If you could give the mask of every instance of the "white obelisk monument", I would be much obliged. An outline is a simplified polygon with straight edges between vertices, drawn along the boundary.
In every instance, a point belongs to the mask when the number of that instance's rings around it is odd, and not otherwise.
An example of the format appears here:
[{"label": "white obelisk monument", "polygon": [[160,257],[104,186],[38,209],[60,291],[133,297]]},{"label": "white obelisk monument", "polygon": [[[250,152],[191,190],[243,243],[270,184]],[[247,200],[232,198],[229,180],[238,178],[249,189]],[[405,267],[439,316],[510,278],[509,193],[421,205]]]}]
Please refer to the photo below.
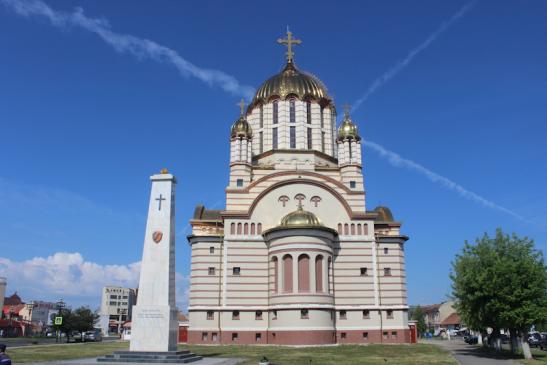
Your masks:
[{"label": "white obelisk monument", "polygon": [[141,266],[137,304],[133,307],[132,316],[132,330],[130,344],[130,351],[141,351],[156,352],[175,351],[177,347],[177,334],[178,330],[177,311],[175,304],[175,192],[176,178],[165,169],[159,174],[153,175],[150,179],[152,183],[149,207]]}]

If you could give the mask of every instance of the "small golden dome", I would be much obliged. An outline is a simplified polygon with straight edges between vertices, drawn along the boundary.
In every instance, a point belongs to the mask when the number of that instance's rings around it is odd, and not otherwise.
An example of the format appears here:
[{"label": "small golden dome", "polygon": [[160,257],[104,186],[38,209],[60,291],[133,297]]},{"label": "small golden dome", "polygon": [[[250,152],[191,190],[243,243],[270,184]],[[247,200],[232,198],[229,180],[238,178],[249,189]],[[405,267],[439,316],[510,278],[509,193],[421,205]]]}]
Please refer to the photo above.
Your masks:
[{"label": "small golden dome", "polygon": [[285,227],[289,228],[293,227],[312,226],[323,226],[323,225],[316,215],[310,212],[303,210],[301,205],[297,210],[290,213],[283,217],[280,224],[280,227]]},{"label": "small golden dome", "polygon": [[349,112],[346,112],[344,119],[338,129],[338,140],[350,139],[354,139],[358,141],[362,139],[359,135],[357,126],[354,124],[349,115]]},{"label": "small golden dome", "polygon": [[161,168],[161,174],[168,174],[168,169],[167,168],[163,168],[162,170]]},{"label": "small golden dome", "polygon": [[295,95],[302,100],[305,98],[310,97],[316,100],[326,99],[331,100],[326,87],[319,79],[312,75],[298,70],[292,61],[289,61],[281,72],[265,81],[256,93],[253,100],[253,104],[260,102],[267,102],[273,95],[284,99],[290,95]]},{"label": "small golden dome", "polygon": [[376,220],[383,222],[394,222],[394,219],[391,210],[387,207],[383,206],[379,206],[374,209],[374,211],[378,213],[378,216]]},{"label": "small golden dome", "polygon": [[244,116],[243,115],[232,125],[231,130],[231,138],[239,138],[239,137],[248,139],[252,138],[252,131],[251,127]]}]

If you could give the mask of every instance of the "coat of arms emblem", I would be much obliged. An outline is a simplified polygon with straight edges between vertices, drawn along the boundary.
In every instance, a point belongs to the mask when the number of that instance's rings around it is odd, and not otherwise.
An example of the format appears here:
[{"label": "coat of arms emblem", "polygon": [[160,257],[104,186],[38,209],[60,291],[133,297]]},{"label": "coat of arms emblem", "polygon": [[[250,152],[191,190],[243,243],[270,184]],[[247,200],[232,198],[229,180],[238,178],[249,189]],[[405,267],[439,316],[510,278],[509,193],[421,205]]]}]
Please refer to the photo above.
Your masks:
[{"label": "coat of arms emblem", "polygon": [[153,240],[155,243],[159,243],[162,240],[163,234],[161,231],[154,231],[152,235]]}]

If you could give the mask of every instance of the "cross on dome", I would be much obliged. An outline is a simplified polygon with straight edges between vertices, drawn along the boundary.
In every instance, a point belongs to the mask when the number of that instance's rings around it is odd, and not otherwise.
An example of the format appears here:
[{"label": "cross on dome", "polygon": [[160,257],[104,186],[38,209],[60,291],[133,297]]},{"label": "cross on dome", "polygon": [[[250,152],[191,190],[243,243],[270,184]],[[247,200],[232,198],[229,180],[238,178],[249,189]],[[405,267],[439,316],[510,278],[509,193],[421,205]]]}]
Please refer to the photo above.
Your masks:
[{"label": "cross on dome", "polygon": [[245,111],[245,102],[243,98],[242,98],[240,102],[236,104],[240,107],[240,112],[242,116],[244,115]]},{"label": "cross on dome", "polygon": [[343,106],[344,112],[344,116],[347,120],[349,118],[350,110],[350,105],[347,103],[346,102]]},{"label": "cross on dome", "polygon": [[294,58],[294,53],[292,50],[292,46],[301,44],[303,42],[299,39],[296,39],[292,38],[292,31],[291,33],[288,27],[287,28],[287,38],[283,39],[278,39],[277,42],[279,44],[286,45],[287,47],[287,52],[286,54],[288,63],[292,63]]}]

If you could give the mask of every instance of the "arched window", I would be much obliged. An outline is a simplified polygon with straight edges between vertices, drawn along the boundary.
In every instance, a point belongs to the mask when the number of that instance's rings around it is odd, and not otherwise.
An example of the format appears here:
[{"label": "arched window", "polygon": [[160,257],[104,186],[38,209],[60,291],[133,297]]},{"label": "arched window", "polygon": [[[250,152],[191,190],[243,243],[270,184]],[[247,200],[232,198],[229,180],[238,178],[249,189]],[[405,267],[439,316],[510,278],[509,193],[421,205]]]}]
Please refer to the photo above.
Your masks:
[{"label": "arched window", "polygon": [[295,101],[295,100],[296,99],[292,98],[289,101],[289,111],[290,123],[295,123],[296,121]]},{"label": "arched window", "polygon": [[259,112],[260,110],[260,118],[259,120],[260,124],[260,128],[264,127],[263,126],[263,106],[261,103],[260,107]]},{"label": "arched window", "polygon": [[309,101],[307,101],[306,106],[306,110],[307,124],[311,124],[312,123],[311,110],[311,102]]},{"label": "arched window", "polygon": [[277,124],[278,122],[278,100],[275,100],[273,103],[273,124]]},{"label": "arched window", "polygon": [[230,234],[234,235],[235,233],[235,223],[231,223],[230,230]]},{"label": "arched window", "polygon": [[357,233],[358,235],[362,235],[362,226],[363,225],[359,224],[357,226]]},{"label": "arched window", "polygon": [[301,254],[298,259],[298,292],[310,292],[310,273],[309,256],[305,254]]},{"label": "arched window", "polygon": [[320,109],[320,124],[321,128],[324,128],[324,109],[322,106]]},{"label": "arched window", "polygon": [[272,129],[272,149],[277,149],[278,147],[278,128],[276,127]]},{"label": "arched window", "polygon": [[259,223],[257,225],[257,234],[261,234],[262,232],[262,225],[263,224]]},{"label": "arched window", "polygon": [[248,223],[245,223],[244,226],[244,235],[248,235],[249,231],[248,230],[249,228]]},{"label": "arched window", "polygon": [[352,223],[351,226],[351,235],[355,235],[356,233],[355,228],[355,224]]},{"label": "arched window", "polygon": [[368,235],[368,224],[364,224],[364,235]]},{"label": "arched window", "polygon": [[338,233],[341,234],[343,233],[342,225],[340,222],[338,225]]},{"label": "arched window", "polygon": [[330,276],[332,264],[332,258],[330,257],[328,258],[327,275],[327,288],[326,288],[328,293],[332,292],[331,291],[330,288]]},{"label": "arched window", "polygon": [[321,255],[317,255],[315,261],[315,276],[316,288],[316,292],[323,292],[323,256]]},{"label": "arched window", "polygon": [[277,257],[273,257],[272,262],[273,260],[274,276],[274,292],[277,293],[278,293],[278,275],[279,277],[278,268],[278,261]]},{"label": "arched window", "polygon": [[287,293],[293,291],[293,260],[291,255],[285,255],[283,258],[283,292]]},{"label": "arched window", "polygon": [[238,223],[237,228],[237,234],[240,235],[242,234],[242,224],[240,223]]},{"label": "arched window", "polygon": [[344,224],[344,233],[345,235],[349,235],[349,226],[346,222],[346,224]]},{"label": "arched window", "polygon": [[251,235],[255,235],[256,234],[255,227],[255,223],[252,223],[251,226],[250,233]]}]

